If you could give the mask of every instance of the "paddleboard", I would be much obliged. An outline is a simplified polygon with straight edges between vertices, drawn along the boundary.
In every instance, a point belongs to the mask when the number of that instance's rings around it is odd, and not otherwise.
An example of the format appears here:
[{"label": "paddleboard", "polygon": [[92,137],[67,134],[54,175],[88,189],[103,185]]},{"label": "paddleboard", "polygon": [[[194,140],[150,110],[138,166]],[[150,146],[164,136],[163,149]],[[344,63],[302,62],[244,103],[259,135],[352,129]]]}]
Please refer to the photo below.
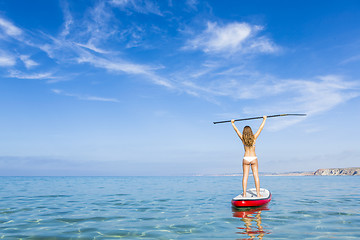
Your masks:
[{"label": "paddleboard", "polygon": [[235,207],[255,207],[264,205],[271,201],[271,194],[269,190],[261,188],[260,191],[261,197],[257,197],[256,188],[252,188],[246,191],[246,195],[244,198],[242,194],[241,194],[232,199],[232,205]]}]

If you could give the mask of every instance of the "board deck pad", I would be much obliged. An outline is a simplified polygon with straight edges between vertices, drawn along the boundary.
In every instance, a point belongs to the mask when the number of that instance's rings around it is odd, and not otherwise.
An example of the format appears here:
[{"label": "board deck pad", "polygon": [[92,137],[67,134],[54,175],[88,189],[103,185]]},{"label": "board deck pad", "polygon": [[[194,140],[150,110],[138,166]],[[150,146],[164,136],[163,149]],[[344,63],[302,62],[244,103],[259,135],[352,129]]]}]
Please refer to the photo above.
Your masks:
[{"label": "board deck pad", "polygon": [[244,198],[242,194],[241,194],[232,199],[232,202],[233,206],[238,207],[249,207],[260,206],[270,202],[271,198],[271,194],[269,190],[261,188],[260,193],[261,197],[257,197],[256,189],[255,188],[251,188],[246,191],[246,195]]},{"label": "board deck pad", "polygon": [[241,194],[235,197],[234,200],[248,200],[261,199],[268,198],[270,194],[269,190],[260,188],[260,195],[261,193],[262,197],[257,197],[256,189],[255,188],[251,188],[246,191],[246,196],[244,199],[243,194]]}]

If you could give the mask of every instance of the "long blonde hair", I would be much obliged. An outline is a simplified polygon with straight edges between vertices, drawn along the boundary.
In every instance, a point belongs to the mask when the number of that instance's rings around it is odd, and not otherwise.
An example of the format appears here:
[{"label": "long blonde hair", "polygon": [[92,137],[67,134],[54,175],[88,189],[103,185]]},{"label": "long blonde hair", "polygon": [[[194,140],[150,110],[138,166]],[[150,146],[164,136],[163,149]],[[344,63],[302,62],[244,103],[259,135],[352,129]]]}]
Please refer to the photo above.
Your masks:
[{"label": "long blonde hair", "polygon": [[246,146],[253,146],[255,140],[254,135],[250,126],[245,126],[243,130],[243,144]]}]

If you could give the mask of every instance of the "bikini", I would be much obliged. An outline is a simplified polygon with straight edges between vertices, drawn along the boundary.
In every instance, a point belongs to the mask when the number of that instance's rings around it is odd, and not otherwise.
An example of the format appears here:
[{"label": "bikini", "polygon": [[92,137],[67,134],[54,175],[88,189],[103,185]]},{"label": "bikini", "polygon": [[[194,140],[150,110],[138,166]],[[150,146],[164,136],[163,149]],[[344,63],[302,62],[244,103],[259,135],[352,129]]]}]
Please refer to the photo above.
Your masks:
[{"label": "bikini", "polygon": [[[258,158],[255,156],[245,156],[242,158],[250,163]],[[254,145],[253,145],[254,147],[256,146]]]},{"label": "bikini", "polygon": [[255,156],[245,156],[242,158],[250,163],[258,158]]}]

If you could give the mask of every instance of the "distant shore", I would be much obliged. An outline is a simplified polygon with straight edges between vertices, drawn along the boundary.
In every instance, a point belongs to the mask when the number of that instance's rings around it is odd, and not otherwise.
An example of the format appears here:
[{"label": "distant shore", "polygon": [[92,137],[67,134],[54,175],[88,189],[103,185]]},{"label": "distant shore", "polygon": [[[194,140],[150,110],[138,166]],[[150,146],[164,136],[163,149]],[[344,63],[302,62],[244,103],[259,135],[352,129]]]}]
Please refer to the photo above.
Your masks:
[{"label": "distant shore", "polygon": [[[351,167],[349,168],[333,168],[319,169],[313,172],[314,171],[300,171],[292,172],[274,173],[260,172],[259,175],[262,176],[360,176],[360,167]],[[214,174],[201,175],[199,174],[195,176],[242,176],[242,174],[240,173],[230,173],[228,174]]]}]

